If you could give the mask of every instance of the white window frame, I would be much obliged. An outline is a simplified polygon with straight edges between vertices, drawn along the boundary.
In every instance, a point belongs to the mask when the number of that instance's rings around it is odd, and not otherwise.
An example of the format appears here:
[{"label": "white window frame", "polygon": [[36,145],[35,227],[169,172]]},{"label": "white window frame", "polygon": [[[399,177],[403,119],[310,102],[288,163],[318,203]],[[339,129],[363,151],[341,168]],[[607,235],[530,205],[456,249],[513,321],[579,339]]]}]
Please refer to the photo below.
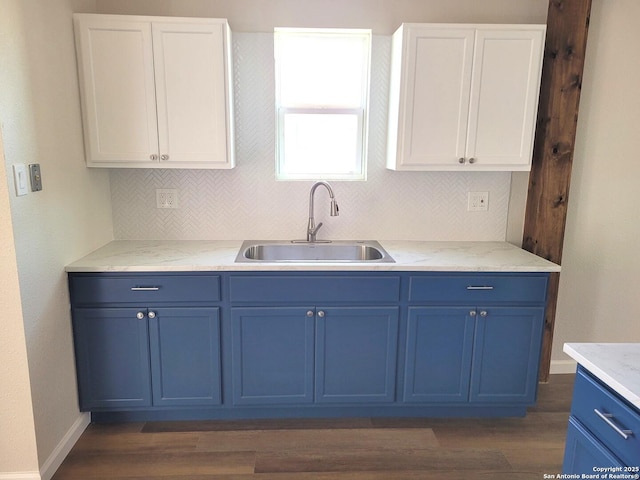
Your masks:
[{"label": "white window frame", "polygon": [[[369,99],[371,58],[371,30],[361,29],[342,29],[324,28],[318,29],[276,28],[275,32],[276,114],[276,180],[366,180]],[[296,105],[283,105],[281,97],[281,90],[280,69],[278,65],[278,36],[285,36],[289,38],[295,36],[332,37],[330,38],[359,36],[366,41],[366,57],[363,62],[362,83],[360,105],[356,107],[348,107],[337,105],[315,105],[308,103]],[[285,118],[287,114],[334,115],[342,115],[357,116],[357,133],[355,155],[356,155],[354,171],[349,173],[331,172],[309,172],[299,173],[286,171],[285,154],[284,150],[285,140]]]}]

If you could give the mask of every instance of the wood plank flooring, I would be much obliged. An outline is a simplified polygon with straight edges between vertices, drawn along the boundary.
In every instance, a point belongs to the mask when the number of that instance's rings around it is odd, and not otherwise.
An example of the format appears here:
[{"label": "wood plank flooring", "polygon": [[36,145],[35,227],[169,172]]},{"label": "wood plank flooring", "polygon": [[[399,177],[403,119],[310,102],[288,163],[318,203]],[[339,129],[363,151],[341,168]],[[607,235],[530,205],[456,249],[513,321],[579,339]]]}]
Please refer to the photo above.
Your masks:
[{"label": "wood plank flooring", "polygon": [[378,418],[179,422],[157,422],[108,425],[93,424],[89,426],[54,476],[52,480],[118,480],[123,479],[152,480],[421,480],[444,479],[511,480],[539,480],[546,474],[560,474],[573,385],[574,375],[552,375],[549,383],[540,385],[537,405],[523,418],[487,419]]}]

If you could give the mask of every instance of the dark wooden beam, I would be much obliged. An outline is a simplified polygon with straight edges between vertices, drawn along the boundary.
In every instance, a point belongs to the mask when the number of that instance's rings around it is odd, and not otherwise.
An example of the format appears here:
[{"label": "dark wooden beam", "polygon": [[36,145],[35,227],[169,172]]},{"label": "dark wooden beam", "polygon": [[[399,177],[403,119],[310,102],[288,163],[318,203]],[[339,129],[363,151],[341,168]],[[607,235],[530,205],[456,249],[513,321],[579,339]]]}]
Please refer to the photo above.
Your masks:
[{"label": "dark wooden beam", "polygon": [[[553,262],[561,264],[567,209],[583,71],[592,0],[549,0],[544,60],[532,168],[530,175],[523,236],[523,248]],[[558,292],[559,274],[553,273],[550,279],[540,373],[540,381],[548,382]]]}]

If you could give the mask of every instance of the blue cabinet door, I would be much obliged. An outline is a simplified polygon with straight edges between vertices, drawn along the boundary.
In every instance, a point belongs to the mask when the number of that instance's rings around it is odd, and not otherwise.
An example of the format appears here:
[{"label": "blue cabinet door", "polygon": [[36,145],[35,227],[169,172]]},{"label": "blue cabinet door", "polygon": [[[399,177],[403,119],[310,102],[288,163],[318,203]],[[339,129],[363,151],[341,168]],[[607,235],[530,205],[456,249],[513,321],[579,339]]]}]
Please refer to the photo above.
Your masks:
[{"label": "blue cabinet door", "polygon": [[605,447],[594,437],[590,433],[581,423],[572,416],[569,420],[563,465],[563,474],[594,475],[594,467],[623,467],[624,465]]},{"label": "blue cabinet door", "polygon": [[533,404],[536,398],[538,369],[544,316],[544,307],[477,307],[470,396],[470,401],[481,403]]},{"label": "blue cabinet door", "polygon": [[[151,390],[148,341],[149,343],[146,309],[124,308],[83,308],[74,310],[73,319],[80,404],[81,411],[104,408],[109,409],[119,409],[127,407],[142,407],[151,405]],[[137,318],[138,312],[143,312],[142,319]]]},{"label": "blue cabinet door", "polygon": [[149,315],[151,362],[154,405],[215,405],[221,403],[220,386],[220,341],[219,308],[148,308],[155,315]]},{"label": "blue cabinet door", "polygon": [[393,402],[395,398],[395,380],[398,331],[398,307],[393,307],[316,307],[316,358],[315,399],[317,403],[350,403],[355,402],[368,403]]},{"label": "blue cabinet door", "polygon": [[467,402],[469,395],[469,386],[473,340],[475,322],[471,312],[475,313],[474,307],[409,307],[403,400],[407,402],[425,402],[430,403],[453,402]]},{"label": "blue cabinet door", "polygon": [[315,311],[313,307],[248,307],[231,309],[232,331],[232,364],[233,404],[240,405],[281,404],[304,404],[313,402],[314,346]]}]

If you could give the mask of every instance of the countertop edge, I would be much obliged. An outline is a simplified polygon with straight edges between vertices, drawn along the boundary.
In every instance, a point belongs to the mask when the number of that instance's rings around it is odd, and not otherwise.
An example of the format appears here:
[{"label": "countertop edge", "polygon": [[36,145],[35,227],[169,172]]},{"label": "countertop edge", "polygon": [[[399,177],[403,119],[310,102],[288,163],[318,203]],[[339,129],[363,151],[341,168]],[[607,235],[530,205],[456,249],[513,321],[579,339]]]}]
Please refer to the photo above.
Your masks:
[{"label": "countertop edge", "polygon": [[452,272],[541,273],[559,272],[562,267],[506,242],[456,242],[380,241],[381,245],[395,259],[395,263],[345,263],[311,262],[235,263],[235,258],[242,241],[159,241],[115,240],[80,259],[65,266],[65,271],[69,273],[138,272],[185,272],[260,271],[380,271]]},{"label": "countertop edge", "polygon": [[614,349],[622,345],[637,345],[640,353],[640,344],[602,343],[565,343],[563,347],[563,352],[567,354],[614,391],[630,403],[637,409],[640,410],[640,392],[634,392],[628,387],[620,376],[606,367],[598,365],[597,360],[589,359],[586,353],[579,351],[588,348]]}]

